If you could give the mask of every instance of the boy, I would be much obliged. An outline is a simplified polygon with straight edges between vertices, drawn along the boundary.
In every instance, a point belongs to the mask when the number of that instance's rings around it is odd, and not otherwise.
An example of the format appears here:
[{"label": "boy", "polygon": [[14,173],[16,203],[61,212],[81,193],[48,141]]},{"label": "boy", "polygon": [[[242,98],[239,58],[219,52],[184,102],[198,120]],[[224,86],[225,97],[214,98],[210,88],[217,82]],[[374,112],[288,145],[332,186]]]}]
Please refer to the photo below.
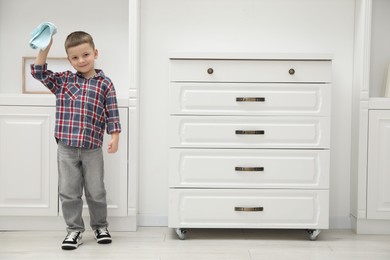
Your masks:
[{"label": "boy", "polygon": [[108,153],[115,153],[118,149],[119,134],[121,130],[115,90],[111,80],[105,76],[102,70],[95,69],[94,62],[98,55],[98,51],[95,47],[92,37],[88,33],[77,31],[67,36],[65,43],[65,48],[69,62],[77,72],[75,73],[68,71],[55,73],[47,69],[46,61],[53,39],[45,50],[40,50],[35,61],[31,66],[31,75],[44,84],[56,97],[56,116],[55,135],[58,145],[59,195],[62,206],[62,210],[68,233],[62,243],[62,249],[69,250],[76,249],[82,242],[82,234],[85,230],[82,214],[82,194],[84,189],[90,215],[90,223],[98,243],[105,244],[112,242],[110,234],[107,229],[107,212],[106,193],[103,180],[104,176],[102,145],[104,132],[107,124],[107,133],[112,135],[108,145]]}]

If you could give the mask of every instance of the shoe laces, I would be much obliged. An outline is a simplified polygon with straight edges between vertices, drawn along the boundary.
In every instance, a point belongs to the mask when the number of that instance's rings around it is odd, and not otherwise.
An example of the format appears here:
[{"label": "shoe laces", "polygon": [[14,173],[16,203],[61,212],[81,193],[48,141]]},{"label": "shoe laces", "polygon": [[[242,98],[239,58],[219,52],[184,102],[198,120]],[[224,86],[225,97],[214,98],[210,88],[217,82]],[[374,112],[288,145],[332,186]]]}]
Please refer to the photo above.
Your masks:
[{"label": "shoe laces", "polygon": [[98,234],[103,235],[108,235],[108,230],[105,228],[98,228],[97,230]]},{"label": "shoe laces", "polygon": [[73,232],[68,232],[68,234],[65,239],[65,240],[69,241],[73,241],[76,240],[77,236],[81,233],[80,232],[72,231]]}]

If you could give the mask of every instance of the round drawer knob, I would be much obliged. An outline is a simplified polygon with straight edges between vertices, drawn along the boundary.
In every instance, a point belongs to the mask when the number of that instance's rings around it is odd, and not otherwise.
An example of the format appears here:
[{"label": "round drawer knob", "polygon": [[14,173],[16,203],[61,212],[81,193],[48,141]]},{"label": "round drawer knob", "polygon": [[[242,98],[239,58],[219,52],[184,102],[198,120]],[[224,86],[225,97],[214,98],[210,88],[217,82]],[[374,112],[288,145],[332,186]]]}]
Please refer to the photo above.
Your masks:
[{"label": "round drawer knob", "polygon": [[294,75],[295,73],[295,71],[292,67],[290,70],[289,68],[289,73],[290,75]]},{"label": "round drawer knob", "polygon": [[213,74],[214,71],[213,68],[208,68],[207,71],[208,74]]}]

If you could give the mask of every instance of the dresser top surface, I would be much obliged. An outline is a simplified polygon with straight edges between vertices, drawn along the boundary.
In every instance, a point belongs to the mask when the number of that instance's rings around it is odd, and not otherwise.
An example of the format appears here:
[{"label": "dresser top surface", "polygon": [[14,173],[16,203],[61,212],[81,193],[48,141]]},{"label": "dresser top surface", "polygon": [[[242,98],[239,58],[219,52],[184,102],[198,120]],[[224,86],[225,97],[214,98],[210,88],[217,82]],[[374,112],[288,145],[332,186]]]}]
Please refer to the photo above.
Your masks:
[{"label": "dresser top surface", "polygon": [[173,52],[169,52],[169,58],[174,60],[175,59],[205,59],[228,60],[332,60],[334,56],[330,53],[271,53],[237,52]]}]

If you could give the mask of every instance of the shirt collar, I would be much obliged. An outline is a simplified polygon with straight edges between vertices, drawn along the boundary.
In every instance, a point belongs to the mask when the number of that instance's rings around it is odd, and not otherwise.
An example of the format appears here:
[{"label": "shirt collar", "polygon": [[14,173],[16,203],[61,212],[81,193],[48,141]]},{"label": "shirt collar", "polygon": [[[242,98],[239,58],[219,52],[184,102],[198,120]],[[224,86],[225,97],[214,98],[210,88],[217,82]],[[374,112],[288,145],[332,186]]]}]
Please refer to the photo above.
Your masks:
[{"label": "shirt collar", "polygon": [[[98,77],[103,78],[105,77],[105,75],[102,70],[98,69],[95,69],[96,73],[93,77],[90,78],[100,78]],[[76,74],[80,77],[84,78],[84,77],[81,73],[77,71]]]}]

